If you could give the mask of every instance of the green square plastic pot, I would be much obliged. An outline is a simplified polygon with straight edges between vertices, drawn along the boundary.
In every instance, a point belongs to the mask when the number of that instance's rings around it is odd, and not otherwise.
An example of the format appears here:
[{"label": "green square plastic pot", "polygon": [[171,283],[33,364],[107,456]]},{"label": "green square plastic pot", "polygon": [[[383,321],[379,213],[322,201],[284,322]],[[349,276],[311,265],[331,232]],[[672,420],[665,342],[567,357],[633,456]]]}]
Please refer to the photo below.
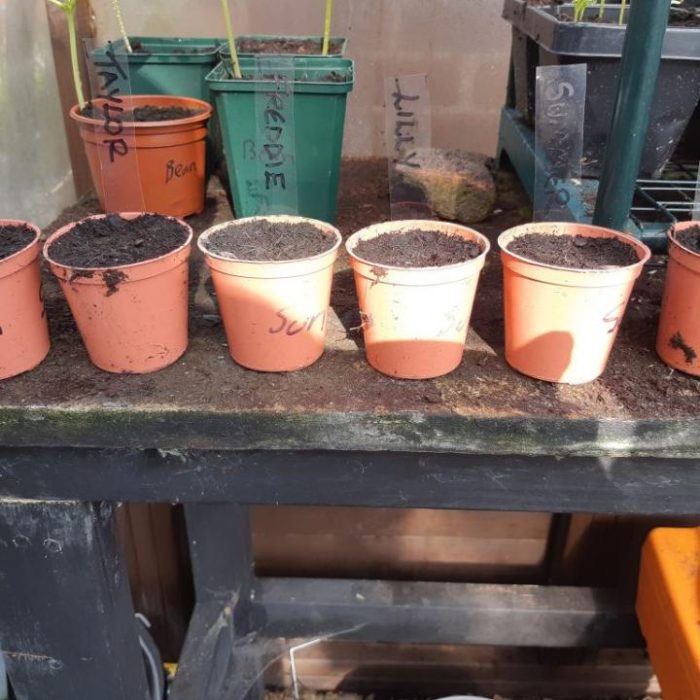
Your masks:
[{"label": "green square plastic pot", "polygon": [[[123,39],[110,43],[120,61],[126,59],[129,69],[129,80],[116,84],[124,94],[152,94],[190,97],[210,102],[210,96],[205,77],[219,61],[219,50],[224,40],[219,38],[142,37],[135,36],[129,38],[132,45],[139,44],[149,53],[127,53]],[[109,44],[105,44],[92,51],[90,55],[93,62],[105,58]],[[194,50],[198,53],[182,53]]]},{"label": "green square plastic pot", "polygon": [[[348,59],[327,57],[323,65],[294,61],[293,101],[294,119],[294,143],[297,191],[297,214],[331,223],[335,220],[347,97],[354,84],[354,63]],[[255,69],[255,58],[240,58],[244,80],[233,80],[226,66],[222,62],[207,76],[222,134],[233,203],[238,218],[270,213],[291,213],[276,206],[274,187],[264,192],[268,205],[264,211],[249,184],[260,182],[262,169],[258,154],[261,145],[256,143],[257,122],[262,116],[255,97],[275,83],[250,77]],[[331,82],[322,80],[332,71],[343,79]]]},{"label": "green square plastic pot", "polygon": [[[261,54],[247,53],[240,48],[245,41],[277,41],[281,40],[288,41],[313,41],[318,42],[320,48],[324,38],[320,35],[296,36],[254,34],[252,35],[240,35],[236,40],[239,58],[245,58],[257,55],[292,57],[296,58],[321,59],[332,57],[344,57],[347,45],[347,38],[343,37],[333,36],[330,38],[331,44],[340,43],[340,52],[329,55],[323,55],[319,49],[319,54],[301,54],[269,53],[265,52]],[[221,54],[224,59],[230,58],[230,52],[228,44],[222,41]]]}]

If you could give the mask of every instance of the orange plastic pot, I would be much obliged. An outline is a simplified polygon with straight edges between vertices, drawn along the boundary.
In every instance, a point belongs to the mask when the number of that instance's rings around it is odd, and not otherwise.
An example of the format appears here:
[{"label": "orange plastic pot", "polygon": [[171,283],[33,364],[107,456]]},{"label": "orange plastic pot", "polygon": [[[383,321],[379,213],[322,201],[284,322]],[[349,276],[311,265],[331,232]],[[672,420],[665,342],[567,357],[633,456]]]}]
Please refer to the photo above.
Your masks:
[{"label": "orange plastic pot", "polygon": [[[327,223],[301,217],[281,216],[253,217],[215,226],[203,233],[198,242],[209,266],[232,358],[241,365],[250,369],[269,372],[282,372],[298,370],[313,364],[323,354],[325,343],[326,318],[330,301],[334,262],[342,239],[338,230]],[[231,259],[208,250],[208,238],[219,229],[263,220],[281,223],[309,222],[336,240],[332,248],[316,256],[288,261],[256,261]]]},{"label": "orange plastic pot", "polygon": [[[188,342],[188,286],[189,274],[188,259],[191,252],[192,230],[185,222],[177,221],[189,232],[186,242],[175,250],[152,260],[110,268],[78,268],[61,264],[51,259],[51,244],[66,234],[79,222],[75,222],[61,228],[48,239],[44,247],[44,255],[65,296],[91,360],[99,368],[109,372],[142,374],[155,371],[174,363],[186,350]],[[136,218],[138,213],[121,214],[125,218]]]},{"label": "orange plastic pot", "polygon": [[9,378],[30,370],[40,364],[48,354],[50,345],[47,322],[41,289],[41,281],[39,261],[40,245],[40,230],[35,226],[22,220],[0,220],[0,226],[28,226],[35,234],[34,239],[25,248],[0,261],[0,380]]},{"label": "orange plastic pot", "polygon": [[673,368],[695,376],[700,376],[700,254],[691,251],[679,243],[676,237],[680,231],[700,225],[699,221],[690,221],[676,224],[673,230],[669,231],[668,265],[656,345],[657,353],[666,364]]},{"label": "orange plastic pot", "polygon": [[[70,117],[78,123],[93,181],[102,209],[107,212],[142,211],[177,217],[182,217],[201,212],[204,207],[205,173],[205,160],[207,125],[212,109],[208,103],[193,98],[157,95],[118,95],[122,102],[115,106],[104,99],[95,99],[92,106],[105,112],[111,121],[82,116],[77,105],[70,110]],[[160,106],[173,106],[201,110],[199,114],[184,119],[154,122],[120,122],[118,108],[126,110],[145,105]]]},{"label": "orange plastic pot", "polygon": [[[358,231],[349,238],[346,244],[354,273],[363,329],[367,360],[372,367],[389,376],[410,379],[424,379],[447,374],[456,368],[461,362],[479,276],[490,248],[489,241],[476,231],[451,223],[420,220],[407,220],[374,225]],[[388,232],[399,232],[418,228],[436,230],[476,242],[483,248],[479,257],[457,264],[439,267],[407,268],[377,264],[355,255],[354,248],[362,240],[371,239]]]},{"label": "orange plastic pot", "polygon": [[[650,256],[650,250],[634,237],[608,229],[584,224],[543,222],[522,225],[502,233],[498,239],[503,267],[505,326],[505,357],[511,367],[528,376],[552,382],[582,384],[596,379],[605,368],[634,284]],[[637,263],[624,267],[579,270],[544,264],[524,258],[509,251],[507,245],[516,238],[529,233],[555,235],[615,238],[633,246],[638,257]]]}]

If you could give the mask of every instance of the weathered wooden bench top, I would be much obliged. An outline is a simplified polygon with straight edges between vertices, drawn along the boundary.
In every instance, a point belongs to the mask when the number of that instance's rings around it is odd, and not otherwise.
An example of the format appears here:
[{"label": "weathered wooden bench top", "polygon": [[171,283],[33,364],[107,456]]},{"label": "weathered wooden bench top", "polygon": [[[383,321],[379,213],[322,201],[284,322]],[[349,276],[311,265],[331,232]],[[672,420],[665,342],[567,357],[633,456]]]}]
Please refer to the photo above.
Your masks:
[{"label": "weathered wooden bench top", "polygon": [[[9,446],[157,447],[163,449],[294,449],[373,450],[516,454],[694,457],[700,455],[700,382],[666,368],[655,356],[654,341],[664,274],[664,259],[654,260],[638,283],[609,366],[602,378],[586,386],[551,385],[518,375],[504,364],[500,263],[493,249],[478,291],[464,361],[452,375],[429,381],[400,381],[380,375],[365,363],[352,275],[343,252],[335,277],[326,353],[316,365],[292,374],[261,374],[241,368],[231,361],[206,270],[198,250],[193,255],[190,316],[190,348],[176,365],[155,374],[140,376],[104,374],[90,364],[66,305],[50,275],[45,271],[47,304],[53,345],[49,358],[35,371],[0,384],[0,445]],[[370,223],[389,218],[385,165],[380,161],[353,161],[345,163],[338,222],[344,236]],[[500,231],[528,219],[527,203],[512,178],[503,177],[497,212],[477,227],[494,241]],[[205,212],[190,220],[197,233],[232,216],[224,192],[215,180],[210,188]],[[69,209],[48,230],[97,210],[96,201],[88,200]]]}]

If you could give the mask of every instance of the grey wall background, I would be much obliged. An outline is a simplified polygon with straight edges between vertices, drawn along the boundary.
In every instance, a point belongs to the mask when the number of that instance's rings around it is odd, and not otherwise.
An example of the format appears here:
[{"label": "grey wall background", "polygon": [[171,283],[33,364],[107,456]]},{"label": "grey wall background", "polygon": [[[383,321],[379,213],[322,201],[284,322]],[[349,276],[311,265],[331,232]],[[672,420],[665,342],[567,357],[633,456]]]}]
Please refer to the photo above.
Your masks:
[{"label": "grey wall background", "polygon": [[[384,76],[428,73],[432,106],[433,146],[458,147],[491,155],[495,153],[500,108],[505,98],[510,40],[509,25],[500,18],[502,0],[335,0],[333,34],[348,36],[348,55],[356,61],[356,85],[349,101],[345,141],[345,156],[384,155]],[[187,36],[222,36],[224,31],[219,0],[121,0],[128,34]],[[301,34],[318,34],[322,33],[324,0],[229,0],[236,33]],[[119,36],[110,0],[91,0],[99,41]]]}]

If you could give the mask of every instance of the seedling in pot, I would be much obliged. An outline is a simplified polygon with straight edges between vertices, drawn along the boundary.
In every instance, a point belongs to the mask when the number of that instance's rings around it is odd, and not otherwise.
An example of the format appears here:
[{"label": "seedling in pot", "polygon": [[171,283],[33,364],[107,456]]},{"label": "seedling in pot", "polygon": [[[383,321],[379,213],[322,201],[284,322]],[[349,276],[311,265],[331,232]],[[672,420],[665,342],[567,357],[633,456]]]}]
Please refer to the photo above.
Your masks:
[{"label": "seedling in pot", "polygon": [[228,0],[221,0],[222,7],[227,35],[228,42],[231,60],[231,67],[233,75],[236,79],[241,79],[242,75],[239,62],[236,46],[236,39],[233,30],[231,16],[228,4]]},{"label": "seedling in pot", "polygon": [[128,53],[132,53],[133,51],[130,41],[127,34],[120,5],[119,0],[112,0],[113,9],[118,23],[120,33],[122,37],[123,41]]},{"label": "seedling in pot", "polygon": [[584,20],[585,14],[588,8],[596,4],[597,0],[573,0],[574,14],[574,22],[580,22]]},{"label": "seedling in pot", "polygon": [[328,55],[329,52],[331,27],[333,10],[333,4],[334,0],[326,0],[325,19],[324,26],[322,55]]},{"label": "seedling in pot", "polygon": [[47,0],[64,11],[67,20],[69,36],[70,53],[75,90],[81,112],[86,105],[80,72],[77,47],[77,36],[75,18],[78,0]]}]

